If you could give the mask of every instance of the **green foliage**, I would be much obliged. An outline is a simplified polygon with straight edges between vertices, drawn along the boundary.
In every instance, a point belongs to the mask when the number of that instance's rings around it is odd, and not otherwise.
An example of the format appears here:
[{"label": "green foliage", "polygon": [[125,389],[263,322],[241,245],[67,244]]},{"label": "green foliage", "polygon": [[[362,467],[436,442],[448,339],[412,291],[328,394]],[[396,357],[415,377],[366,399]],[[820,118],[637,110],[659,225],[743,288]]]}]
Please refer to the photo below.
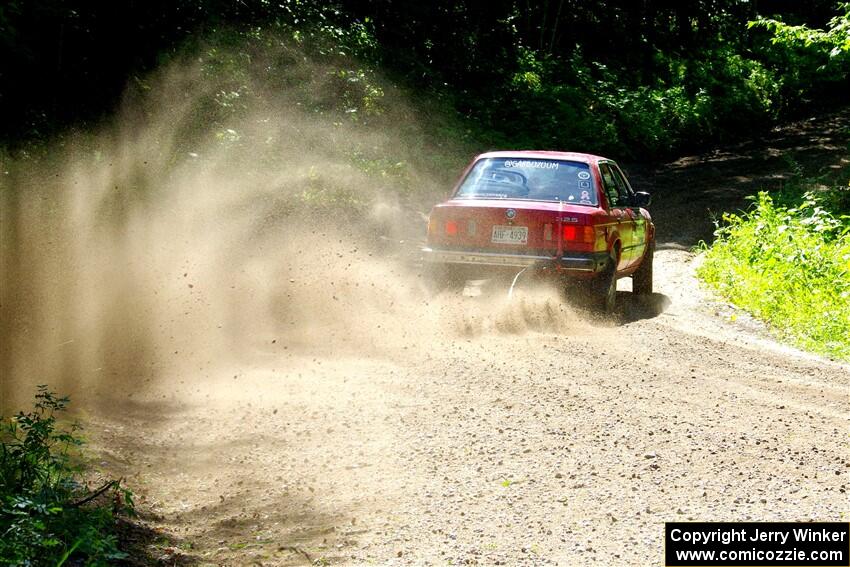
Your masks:
[{"label": "green foliage", "polygon": [[[61,565],[71,558],[85,560],[86,565],[109,565],[127,556],[119,550],[114,530],[113,510],[109,507],[90,504],[87,500],[90,496],[81,480],[83,471],[79,464],[79,450],[82,445],[76,424],[62,429],[57,421],[57,413],[65,411],[69,400],[65,397],[59,398],[44,386],[39,386],[33,410],[10,418],[0,418],[0,565]],[[132,512],[132,494],[117,483],[108,483],[109,495],[123,501],[124,510]]]},{"label": "green foliage", "polygon": [[[702,12],[707,6],[697,4],[689,17],[675,20],[679,32],[671,35],[671,21],[659,6],[654,17],[635,5],[611,10],[606,25],[616,27],[622,23],[628,32],[618,37],[608,28],[597,31],[599,37],[555,50],[558,21],[548,37],[531,47],[518,23],[520,16],[510,21],[517,44],[513,60],[507,62],[501,83],[481,90],[469,89],[459,105],[468,107],[474,120],[491,126],[508,147],[540,147],[584,150],[637,158],[657,158],[756,132],[819,98],[843,97],[849,69],[845,55],[849,41],[847,15],[832,18],[826,32],[769,20],[749,22],[722,10],[712,17]],[[594,29],[594,23],[587,21],[585,29]],[[627,25],[630,18],[638,20],[636,25]],[[611,44],[624,45],[610,52]],[[849,3],[838,6],[845,13]],[[581,26],[572,25],[571,33]],[[571,13],[572,20],[582,18]]]},{"label": "green foliage", "polygon": [[[760,18],[757,3],[744,0],[696,0],[685,5],[627,0],[595,2],[508,2],[495,3],[399,0],[391,2],[279,0],[145,2],[96,8],[78,0],[13,0],[0,10],[0,75],[7,79],[1,95],[0,120],[7,125],[5,141],[44,135],[68,125],[99,118],[113,108],[127,82],[143,90],[150,87],[142,77],[176,57],[196,59],[208,77],[227,77],[186,129],[188,133],[212,123],[222,140],[237,147],[252,143],[227,122],[253,108],[258,97],[273,106],[276,92],[302,91],[307,109],[317,113],[340,113],[344,123],[374,124],[387,111],[388,83],[402,86],[465,122],[459,126],[448,125],[446,132],[481,147],[543,147],[655,158],[749,134],[805,107],[845,100],[850,67],[850,4],[826,0],[782,5],[778,14]],[[307,72],[304,56],[325,66],[321,80]]]},{"label": "green foliage", "polygon": [[[655,64],[664,69],[651,84],[631,84],[621,69],[596,62],[590,62],[577,50],[567,62],[524,50],[519,51],[518,68],[495,102],[477,101],[474,111],[500,131],[510,146],[568,148],[639,157],[671,155],[675,150],[731,137],[736,132],[765,126],[774,118],[778,90],[776,74],[757,61],[744,57],[729,46],[702,49],[693,58],[655,53]],[[495,109],[507,109],[507,113]]]},{"label": "green foliage", "polygon": [[742,215],[726,214],[716,232],[717,240],[705,250],[705,261],[698,271],[698,275],[734,304],[765,320],[791,341],[810,350],[850,360],[850,216],[832,212],[825,206],[830,201],[834,206],[850,192],[838,188],[827,199],[811,191],[803,193],[794,206],[780,204],[765,192],[759,193],[753,209]]},{"label": "green foliage", "polygon": [[846,86],[850,76],[850,2],[838,3],[839,14],[829,21],[826,30],[815,29],[802,25],[790,25],[776,19],[760,18],[748,23],[749,28],[768,32],[768,45],[761,45],[758,50],[760,57],[776,69],[781,70],[777,77],[777,85],[781,91],[784,105],[789,106],[831,90],[837,90],[839,96],[846,96]]},{"label": "green foliage", "polygon": [[319,24],[302,24],[297,28],[279,21],[268,25],[222,27],[196,39],[185,46],[175,58],[182,64],[191,59],[197,62],[204,87],[192,94],[200,95],[200,101],[195,101],[196,119],[179,135],[183,141],[214,130],[218,139],[232,145],[248,145],[256,140],[242,138],[243,133],[231,128],[231,123],[246,117],[247,113],[280,110],[282,96],[286,97],[284,105],[296,104],[306,111],[321,115],[332,115],[347,123],[366,122],[383,114],[384,90],[377,77],[376,68],[368,62],[373,58],[374,40],[370,38],[367,24],[330,25],[318,12],[312,16],[319,20]]},{"label": "green foliage", "polygon": [[758,27],[766,29],[772,33],[771,43],[785,47],[811,51],[816,55],[828,54],[829,58],[843,58],[850,55],[850,2],[843,2],[838,4],[838,9],[841,13],[830,20],[826,31],[818,29],[812,29],[804,25],[790,25],[776,19],[762,18],[749,22],[748,27]]}]

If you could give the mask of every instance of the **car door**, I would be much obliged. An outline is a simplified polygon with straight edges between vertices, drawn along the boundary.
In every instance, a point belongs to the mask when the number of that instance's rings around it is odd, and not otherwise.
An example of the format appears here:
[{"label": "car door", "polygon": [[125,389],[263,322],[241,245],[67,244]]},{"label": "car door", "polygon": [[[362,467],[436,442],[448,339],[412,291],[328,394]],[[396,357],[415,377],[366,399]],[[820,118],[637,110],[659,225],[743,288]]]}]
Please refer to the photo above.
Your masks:
[{"label": "car door", "polygon": [[626,269],[632,261],[630,255],[632,243],[634,226],[634,216],[627,202],[624,198],[610,162],[601,162],[599,166],[603,186],[608,202],[608,211],[612,219],[617,225],[616,229],[620,237],[621,247],[620,260],[617,267],[618,271]]},{"label": "car door", "polygon": [[628,205],[629,214],[633,226],[632,231],[632,239],[629,251],[629,265],[632,266],[640,262],[644,255],[647,244],[647,225],[645,213],[642,209],[633,205],[635,195],[626,177],[618,165],[612,162],[610,166],[617,182],[621,197]]}]

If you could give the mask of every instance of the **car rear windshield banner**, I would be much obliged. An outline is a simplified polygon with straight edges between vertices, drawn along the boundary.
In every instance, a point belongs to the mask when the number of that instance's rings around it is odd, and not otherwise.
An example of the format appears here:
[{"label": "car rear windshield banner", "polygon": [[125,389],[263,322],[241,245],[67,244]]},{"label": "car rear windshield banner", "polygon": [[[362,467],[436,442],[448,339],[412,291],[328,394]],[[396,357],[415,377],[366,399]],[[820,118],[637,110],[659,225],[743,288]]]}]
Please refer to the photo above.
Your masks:
[{"label": "car rear windshield banner", "polygon": [[762,567],[789,566],[850,567],[850,524],[841,522],[799,523],[740,523],[677,522],[665,524],[665,567],[735,566],[740,567],[757,566]]}]

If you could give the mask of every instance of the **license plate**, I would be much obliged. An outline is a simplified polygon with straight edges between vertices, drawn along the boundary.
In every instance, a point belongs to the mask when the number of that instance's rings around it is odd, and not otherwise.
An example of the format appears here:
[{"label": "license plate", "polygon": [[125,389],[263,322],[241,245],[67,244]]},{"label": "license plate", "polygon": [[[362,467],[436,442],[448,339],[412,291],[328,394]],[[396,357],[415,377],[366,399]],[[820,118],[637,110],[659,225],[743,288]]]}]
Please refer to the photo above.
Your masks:
[{"label": "license plate", "polygon": [[502,244],[527,244],[528,238],[528,227],[516,226],[493,226],[492,233],[492,242]]}]

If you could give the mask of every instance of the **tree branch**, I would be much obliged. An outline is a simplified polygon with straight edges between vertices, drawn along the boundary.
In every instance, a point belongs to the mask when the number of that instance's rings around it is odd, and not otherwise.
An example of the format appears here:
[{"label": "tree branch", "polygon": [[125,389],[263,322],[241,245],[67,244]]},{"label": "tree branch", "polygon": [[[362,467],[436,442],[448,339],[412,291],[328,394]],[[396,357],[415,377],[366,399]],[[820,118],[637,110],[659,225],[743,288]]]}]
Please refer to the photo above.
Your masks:
[{"label": "tree branch", "polygon": [[84,504],[93,500],[104,493],[111,487],[120,485],[120,484],[123,479],[113,480],[109,481],[93,493],[79,501],[75,502],[70,505],[72,507],[78,507]]}]

